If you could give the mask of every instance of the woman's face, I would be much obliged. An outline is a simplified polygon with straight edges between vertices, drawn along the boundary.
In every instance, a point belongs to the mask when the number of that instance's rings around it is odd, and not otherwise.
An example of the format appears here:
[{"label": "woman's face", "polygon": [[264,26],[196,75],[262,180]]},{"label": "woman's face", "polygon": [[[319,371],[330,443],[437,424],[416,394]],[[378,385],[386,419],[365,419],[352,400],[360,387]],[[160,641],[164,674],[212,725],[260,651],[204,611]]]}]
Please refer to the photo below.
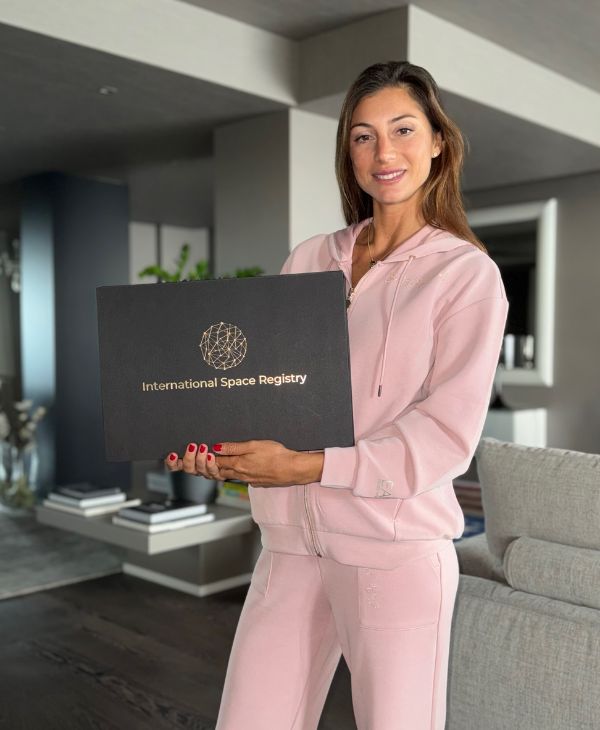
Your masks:
[{"label": "woman's face", "polygon": [[[413,197],[429,176],[432,158],[441,151],[441,134],[434,135],[428,120],[419,106],[404,88],[387,87],[361,99],[352,116],[349,140],[349,150],[354,172],[358,185],[376,201],[384,205],[404,204],[408,201],[417,202],[418,197]],[[385,178],[379,176],[386,173],[393,173]]]}]

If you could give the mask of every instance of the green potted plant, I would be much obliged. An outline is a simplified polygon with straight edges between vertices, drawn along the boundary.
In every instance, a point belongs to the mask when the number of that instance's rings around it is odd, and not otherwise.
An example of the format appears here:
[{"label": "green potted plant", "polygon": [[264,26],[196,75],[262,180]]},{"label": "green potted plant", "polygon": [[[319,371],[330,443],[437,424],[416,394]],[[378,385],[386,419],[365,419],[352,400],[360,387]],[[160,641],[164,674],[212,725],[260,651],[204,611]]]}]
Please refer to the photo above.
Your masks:
[{"label": "green potted plant", "polygon": [[[156,264],[148,266],[138,273],[138,277],[155,276],[164,282],[175,282],[182,281],[182,276],[183,270],[188,261],[190,253],[190,247],[189,243],[183,243],[178,258],[175,271],[171,273],[166,270],[162,267]],[[208,264],[206,260],[202,259],[197,262],[193,268],[188,271],[185,281],[204,280],[212,280],[216,278],[210,275]],[[257,276],[263,274],[264,270],[260,267],[256,266],[255,267],[241,268],[236,269],[234,274],[225,274],[219,278],[233,278]]]}]

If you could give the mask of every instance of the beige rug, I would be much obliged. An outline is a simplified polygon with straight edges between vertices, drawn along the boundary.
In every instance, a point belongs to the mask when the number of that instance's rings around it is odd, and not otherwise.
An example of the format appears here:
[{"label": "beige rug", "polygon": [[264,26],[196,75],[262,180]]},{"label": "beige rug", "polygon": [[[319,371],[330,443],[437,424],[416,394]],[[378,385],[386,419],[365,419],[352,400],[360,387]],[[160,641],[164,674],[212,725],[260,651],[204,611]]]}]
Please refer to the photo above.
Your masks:
[{"label": "beige rug", "polygon": [[0,511],[0,600],[96,578],[120,572],[123,552],[118,548],[69,532],[38,523],[33,514],[15,515]]}]

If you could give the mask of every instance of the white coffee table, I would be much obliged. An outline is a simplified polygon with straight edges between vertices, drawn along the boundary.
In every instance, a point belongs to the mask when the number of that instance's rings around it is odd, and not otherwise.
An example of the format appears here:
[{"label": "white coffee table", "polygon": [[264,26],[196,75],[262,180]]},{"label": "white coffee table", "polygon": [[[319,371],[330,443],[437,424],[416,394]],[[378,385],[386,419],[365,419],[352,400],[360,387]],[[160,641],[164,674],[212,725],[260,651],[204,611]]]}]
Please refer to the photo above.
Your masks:
[{"label": "white coffee table", "polygon": [[249,511],[223,505],[209,504],[207,510],[215,514],[215,521],[156,534],[148,534],[126,527],[112,524],[112,514],[88,517],[71,514],[41,505],[36,506],[36,518],[41,523],[80,534],[124,549],[123,573],[141,578],[200,597],[249,583],[255,562],[261,549],[260,532]]}]

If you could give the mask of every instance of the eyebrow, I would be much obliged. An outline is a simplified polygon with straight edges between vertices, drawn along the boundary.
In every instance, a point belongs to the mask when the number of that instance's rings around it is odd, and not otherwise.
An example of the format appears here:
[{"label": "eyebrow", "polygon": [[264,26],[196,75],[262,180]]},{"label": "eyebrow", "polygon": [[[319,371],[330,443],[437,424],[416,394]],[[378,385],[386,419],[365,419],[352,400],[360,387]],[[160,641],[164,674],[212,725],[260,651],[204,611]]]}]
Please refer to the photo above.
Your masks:
[{"label": "eyebrow", "polygon": [[[411,117],[417,120],[417,117],[413,115],[409,114],[403,114],[405,115],[398,116],[390,119],[388,123],[390,124],[407,117]],[[350,128],[351,131],[354,127],[361,126],[369,127],[373,128],[373,126],[368,123],[363,122],[359,122],[352,125]]]}]

